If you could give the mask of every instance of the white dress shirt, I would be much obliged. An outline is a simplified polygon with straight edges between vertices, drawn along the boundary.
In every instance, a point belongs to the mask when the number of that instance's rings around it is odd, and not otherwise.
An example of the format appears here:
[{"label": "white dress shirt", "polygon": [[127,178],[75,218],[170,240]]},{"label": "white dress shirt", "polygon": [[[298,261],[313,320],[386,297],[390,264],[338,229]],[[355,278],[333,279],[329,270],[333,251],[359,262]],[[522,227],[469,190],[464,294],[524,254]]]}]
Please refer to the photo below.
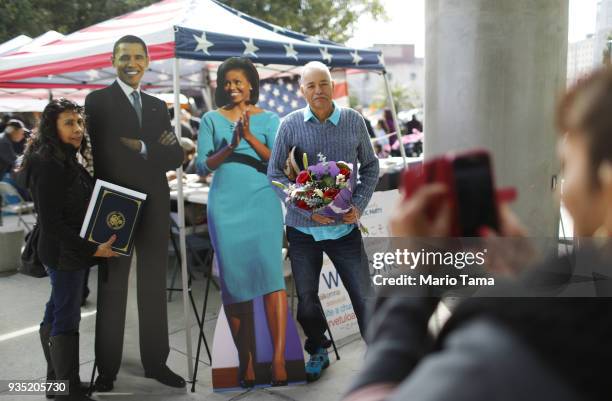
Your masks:
[{"label": "white dress shirt", "polygon": [[[140,108],[142,111],[142,96],[140,92],[140,85],[135,89],[123,82],[121,79],[117,78],[116,80],[122,90],[132,105],[134,106],[134,100],[132,96],[131,97],[132,92],[137,91],[140,93],[138,98],[140,103]],[[147,154],[146,144],[141,140],[141,147],[140,154],[146,158]]]}]

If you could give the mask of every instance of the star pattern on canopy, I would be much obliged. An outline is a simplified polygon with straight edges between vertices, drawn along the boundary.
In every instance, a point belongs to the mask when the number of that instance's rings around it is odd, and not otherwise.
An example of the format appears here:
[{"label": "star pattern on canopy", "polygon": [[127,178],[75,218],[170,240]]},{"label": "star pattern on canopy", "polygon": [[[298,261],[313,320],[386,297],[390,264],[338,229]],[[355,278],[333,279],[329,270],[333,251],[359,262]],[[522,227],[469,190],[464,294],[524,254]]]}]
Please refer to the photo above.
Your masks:
[{"label": "star pattern on canopy", "polygon": [[260,49],[254,44],[254,42],[253,38],[249,38],[249,40],[248,41],[242,40],[243,45],[244,43],[245,49],[243,53],[245,55],[252,55],[253,57],[257,57],[257,56],[256,52]]},{"label": "star pattern on canopy", "polygon": [[292,43],[291,43],[287,45],[283,45],[285,49],[286,53],[286,57],[291,57],[295,59],[296,60],[298,59],[297,54],[298,56],[298,53],[294,48]]},{"label": "star pattern on canopy", "polygon": [[355,49],[353,53],[350,53],[353,59],[353,63],[357,66],[359,65],[359,63],[363,58],[359,55],[357,50]]},{"label": "star pattern on canopy", "polygon": [[209,55],[210,55],[208,48],[209,48],[215,45],[211,42],[207,40],[205,31],[204,33],[203,31],[201,37],[196,37],[198,36],[194,35],[193,36],[197,43],[197,45],[194,51],[198,51],[201,50],[204,54]]},{"label": "star pattern on canopy", "polygon": [[319,49],[322,59],[328,63],[330,63],[332,62],[332,58],[333,56],[329,53],[328,48],[329,47],[324,47],[321,49]]}]

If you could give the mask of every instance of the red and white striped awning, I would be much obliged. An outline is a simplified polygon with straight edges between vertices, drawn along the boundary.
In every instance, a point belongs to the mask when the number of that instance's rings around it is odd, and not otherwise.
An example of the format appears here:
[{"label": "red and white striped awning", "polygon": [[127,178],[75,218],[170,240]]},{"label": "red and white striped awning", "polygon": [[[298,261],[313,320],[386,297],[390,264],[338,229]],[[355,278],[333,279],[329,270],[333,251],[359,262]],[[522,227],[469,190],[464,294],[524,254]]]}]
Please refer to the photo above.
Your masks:
[{"label": "red and white striped awning", "polygon": [[[0,56],[0,87],[11,88],[63,88],[92,89],[110,84],[117,76],[110,62],[114,41],[129,33],[140,37],[147,43],[152,62],[143,79],[143,85],[147,88],[168,89],[172,87],[172,69],[171,58],[175,57],[175,26],[213,34],[220,34],[230,38],[248,38],[257,41],[318,47],[326,47],[349,50],[331,42],[309,37],[260,21],[231,9],[213,0],[165,0],[144,8],[94,25],[47,43],[29,46]],[[181,88],[201,86],[201,73],[203,66],[217,64],[198,60],[185,60],[181,62],[180,83]],[[287,70],[286,66],[268,65],[268,76]],[[288,54],[286,58],[296,57]]]}]

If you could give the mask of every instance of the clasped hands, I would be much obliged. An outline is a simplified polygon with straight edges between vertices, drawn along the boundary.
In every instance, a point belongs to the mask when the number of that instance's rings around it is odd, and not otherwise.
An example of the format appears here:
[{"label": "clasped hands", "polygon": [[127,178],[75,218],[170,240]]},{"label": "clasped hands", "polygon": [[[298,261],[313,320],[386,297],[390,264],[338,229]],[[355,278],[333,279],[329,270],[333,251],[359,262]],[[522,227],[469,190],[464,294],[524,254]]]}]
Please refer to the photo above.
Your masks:
[{"label": "clasped hands", "polygon": [[[122,144],[131,150],[137,152],[141,152],[142,148],[142,141],[138,139],[123,137],[118,138]],[[177,142],[176,135],[170,130],[165,130],[160,136],[157,142],[164,146],[168,146],[175,145]]]},{"label": "clasped hands", "polygon": [[231,144],[228,146],[233,149],[237,147],[241,140],[244,139],[249,143],[253,136],[250,130],[250,112],[247,108],[243,113],[241,117],[236,124],[234,129]]},{"label": "clasped hands", "polygon": [[[359,210],[355,206],[351,206],[350,210],[342,216],[342,221],[346,224],[358,223],[360,216]],[[311,217],[313,221],[314,221],[320,224],[326,225],[334,222],[334,219],[332,218],[321,215],[322,214],[313,213]]]}]

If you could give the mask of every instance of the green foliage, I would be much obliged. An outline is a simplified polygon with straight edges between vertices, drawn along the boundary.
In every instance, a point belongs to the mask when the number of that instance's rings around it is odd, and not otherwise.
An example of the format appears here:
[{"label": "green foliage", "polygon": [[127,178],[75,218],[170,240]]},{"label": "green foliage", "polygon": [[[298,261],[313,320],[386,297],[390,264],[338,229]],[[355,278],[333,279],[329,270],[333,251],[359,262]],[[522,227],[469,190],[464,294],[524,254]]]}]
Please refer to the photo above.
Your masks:
[{"label": "green foliage", "polygon": [[[245,13],[274,24],[300,32],[336,41],[342,43],[352,36],[355,24],[361,15],[368,14],[375,18],[387,18],[380,0],[223,0],[224,3]],[[156,2],[156,0],[0,0],[0,15],[2,19],[0,26],[0,43],[22,34],[35,37],[49,30],[55,30],[66,35],[83,28],[138,9]]]},{"label": "green foliage", "polygon": [[387,18],[380,0],[220,0],[224,3],[245,13],[279,26],[310,35],[328,39],[341,43],[345,42],[352,36],[355,24],[361,15],[370,14],[374,19]]},{"label": "green foliage", "polygon": [[[399,84],[391,84],[391,92],[397,112],[404,110],[409,110],[415,108],[423,107],[423,102],[417,90],[411,88],[407,88]],[[375,99],[372,103],[376,108],[381,109],[388,108],[387,94],[385,86],[383,84],[375,97]]]},{"label": "green foliage", "polygon": [[3,22],[0,26],[0,43],[8,40],[20,34],[25,34],[31,37],[35,37],[50,30],[54,30],[64,34],[68,34],[97,23],[141,8],[156,2],[156,0],[0,0],[0,12]]},{"label": "green foliage", "polygon": [[330,176],[325,176],[327,177],[324,177],[322,181],[323,181],[324,185],[325,188],[332,187],[335,183],[335,182],[334,178]]}]

